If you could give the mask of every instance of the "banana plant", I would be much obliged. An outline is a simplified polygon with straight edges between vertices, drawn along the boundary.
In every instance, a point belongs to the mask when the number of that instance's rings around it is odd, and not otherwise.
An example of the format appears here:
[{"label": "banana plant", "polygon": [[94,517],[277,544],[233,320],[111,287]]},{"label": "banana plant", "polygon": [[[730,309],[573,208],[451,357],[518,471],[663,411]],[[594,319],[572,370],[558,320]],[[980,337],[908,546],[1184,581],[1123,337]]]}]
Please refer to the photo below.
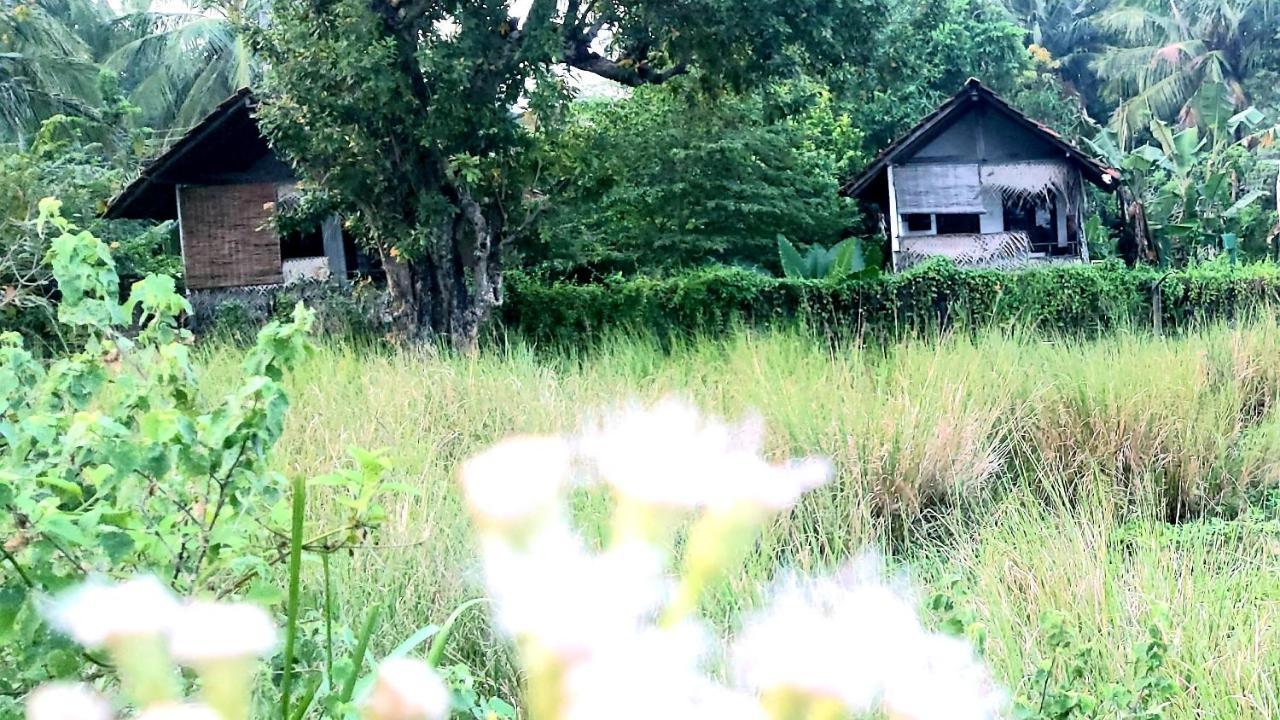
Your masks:
[{"label": "banana plant", "polygon": [[[1112,131],[1106,131],[1090,142],[1093,149],[1122,171],[1124,184],[1141,210],[1163,264],[1175,255],[1189,255],[1198,247],[1216,247],[1235,260],[1242,242],[1240,217],[1243,212],[1267,195],[1266,189],[1242,187],[1243,166],[1248,154],[1246,145],[1255,135],[1234,142],[1212,141],[1193,126],[1176,132],[1168,123],[1153,121],[1150,128],[1155,144],[1146,144],[1127,153],[1122,151]],[[1256,129],[1262,119],[1261,113],[1251,108],[1232,117],[1228,122],[1231,133],[1236,134]]]},{"label": "banana plant", "polygon": [[778,234],[777,239],[779,256],[785,277],[797,279],[836,279],[862,272],[867,269],[860,238],[851,237],[829,248],[815,243],[802,255],[785,236]]}]

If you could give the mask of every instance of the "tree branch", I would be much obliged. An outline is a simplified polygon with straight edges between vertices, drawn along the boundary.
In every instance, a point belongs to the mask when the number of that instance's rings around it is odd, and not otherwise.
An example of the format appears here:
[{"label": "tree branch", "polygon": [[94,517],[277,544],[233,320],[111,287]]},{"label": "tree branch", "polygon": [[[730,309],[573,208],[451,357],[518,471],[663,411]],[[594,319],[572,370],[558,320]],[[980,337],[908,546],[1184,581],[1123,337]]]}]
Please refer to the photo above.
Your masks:
[{"label": "tree branch", "polygon": [[616,62],[582,45],[577,45],[565,59],[565,63],[569,66],[630,87],[638,87],[644,85],[658,85],[689,72],[689,65],[683,62],[660,70],[655,70],[642,59],[638,61],[628,57]]}]

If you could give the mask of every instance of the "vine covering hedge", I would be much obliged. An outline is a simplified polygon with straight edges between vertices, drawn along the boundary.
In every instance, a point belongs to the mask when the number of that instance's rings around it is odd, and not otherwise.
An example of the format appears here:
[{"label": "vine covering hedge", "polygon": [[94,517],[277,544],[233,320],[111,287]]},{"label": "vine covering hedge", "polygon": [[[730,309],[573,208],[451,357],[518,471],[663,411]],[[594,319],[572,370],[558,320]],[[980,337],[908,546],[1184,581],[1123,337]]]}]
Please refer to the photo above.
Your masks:
[{"label": "vine covering hedge", "polygon": [[648,333],[662,338],[792,321],[808,322],[828,332],[886,336],[957,326],[1012,325],[1066,333],[1093,334],[1126,326],[1151,325],[1155,284],[1161,283],[1163,327],[1174,330],[1199,321],[1232,317],[1241,312],[1280,301],[1280,265],[1210,263],[1170,272],[1155,268],[1128,268],[1117,262],[1088,265],[1052,265],[1016,271],[960,269],[944,261],[931,261],[899,274],[834,281],[779,279],[736,268],[710,268],[667,278],[614,278],[588,285],[544,281],[518,272],[509,273],[501,321],[506,329],[536,342],[582,343],[618,330]]}]

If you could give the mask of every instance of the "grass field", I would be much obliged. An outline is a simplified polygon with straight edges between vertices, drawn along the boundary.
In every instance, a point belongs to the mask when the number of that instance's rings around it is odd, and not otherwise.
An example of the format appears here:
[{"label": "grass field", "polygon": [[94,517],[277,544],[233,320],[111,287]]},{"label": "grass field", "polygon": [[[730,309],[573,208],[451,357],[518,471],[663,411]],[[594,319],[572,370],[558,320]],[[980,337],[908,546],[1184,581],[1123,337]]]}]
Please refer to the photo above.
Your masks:
[{"label": "grass field", "polygon": [[[1165,670],[1178,684],[1166,718],[1280,716],[1280,525],[1274,488],[1280,465],[1280,331],[1273,320],[1162,340],[1132,332],[1084,343],[994,333],[905,343],[886,349],[833,347],[800,331],[740,334],[661,350],[646,340],[624,338],[578,354],[540,353],[519,344],[472,359],[326,345],[291,381],[293,405],[277,461],[286,474],[318,475],[344,462],[348,446],[388,449],[396,476],[418,492],[388,500],[389,517],[377,545],[334,560],[341,624],[354,627],[371,603],[387,603],[375,649],[383,652],[425,623],[442,620],[457,604],[480,593],[468,523],[451,476],[460,459],[511,433],[572,430],[583,413],[632,399],[648,401],[673,393],[689,398],[708,412],[733,418],[757,410],[767,422],[770,453],[780,457],[819,454],[833,459],[838,479],[771,526],[742,573],[719,590],[705,612],[714,623],[731,626],[780,566],[820,571],[868,547],[879,547],[914,581],[936,621],[955,618],[977,638],[992,669],[1010,692],[1037,699],[1049,690],[1032,675],[1051,655],[1044,618],[1049,613],[1077,636],[1070,648],[1083,676],[1069,685],[1087,693],[1134,681],[1134,655],[1152,622],[1161,622],[1169,647]],[[519,684],[480,617],[464,624],[453,647],[493,692],[513,700]],[[207,378],[214,390],[235,372],[231,353],[209,352]],[[312,515],[337,518],[342,510],[319,498]],[[584,501],[579,518],[590,529],[600,504]],[[1052,660],[1054,677],[1062,676],[1071,660]]]}]

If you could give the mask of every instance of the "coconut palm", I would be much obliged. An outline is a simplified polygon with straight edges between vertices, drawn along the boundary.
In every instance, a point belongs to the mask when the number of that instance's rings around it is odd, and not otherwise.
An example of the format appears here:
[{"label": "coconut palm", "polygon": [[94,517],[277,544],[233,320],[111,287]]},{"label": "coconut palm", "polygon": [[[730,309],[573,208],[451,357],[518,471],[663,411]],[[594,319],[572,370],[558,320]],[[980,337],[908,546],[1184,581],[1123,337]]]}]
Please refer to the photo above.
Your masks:
[{"label": "coconut palm", "polygon": [[20,6],[0,0],[0,141],[15,139],[22,141],[44,119],[58,112],[95,118],[103,99],[100,77],[104,71],[113,77],[129,101],[140,110],[135,122],[146,127],[167,129],[188,127],[237,88],[252,81],[253,66],[242,30],[245,17],[257,11],[257,0],[230,0],[196,9],[156,10],[149,0],[135,0],[117,12],[104,0],[41,0]]},{"label": "coconut palm", "polygon": [[254,65],[242,31],[247,18],[255,18],[260,9],[258,0],[226,0],[196,9],[179,11],[156,11],[148,4],[126,13],[113,20],[116,41],[112,50],[103,59],[104,65],[119,75],[130,101],[140,109],[141,121],[147,126],[157,128],[185,128],[195,123],[215,105],[240,87],[249,85],[253,79]]},{"label": "coconut palm", "polygon": [[1122,0],[1103,14],[1099,23],[1117,44],[1104,52],[1094,66],[1106,83],[1107,92],[1119,101],[1110,123],[1128,143],[1153,120],[1176,121],[1183,127],[1198,127],[1214,133],[1225,129],[1227,119],[1252,104],[1244,82],[1260,68],[1270,43],[1276,42],[1276,29],[1280,16],[1280,0]]},{"label": "coconut palm", "polygon": [[[100,70],[95,62],[93,48],[77,30],[79,26],[90,27],[98,25],[106,17],[92,0],[60,2],[60,7],[52,8],[42,4],[11,4],[0,0],[0,141],[15,140],[22,144],[42,119],[58,113],[91,115],[101,101]],[[74,16],[78,23],[67,22]]]},{"label": "coconut palm", "polygon": [[1028,43],[1045,49],[1054,61],[1054,68],[1066,87],[1080,98],[1081,103],[1090,114],[1107,114],[1111,108],[1100,101],[1097,77],[1090,67],[1101,47],[1101,34],[1095,19],[1111,5],[1111,0],[1002,0],[1004,6],[1026,31]]}]

